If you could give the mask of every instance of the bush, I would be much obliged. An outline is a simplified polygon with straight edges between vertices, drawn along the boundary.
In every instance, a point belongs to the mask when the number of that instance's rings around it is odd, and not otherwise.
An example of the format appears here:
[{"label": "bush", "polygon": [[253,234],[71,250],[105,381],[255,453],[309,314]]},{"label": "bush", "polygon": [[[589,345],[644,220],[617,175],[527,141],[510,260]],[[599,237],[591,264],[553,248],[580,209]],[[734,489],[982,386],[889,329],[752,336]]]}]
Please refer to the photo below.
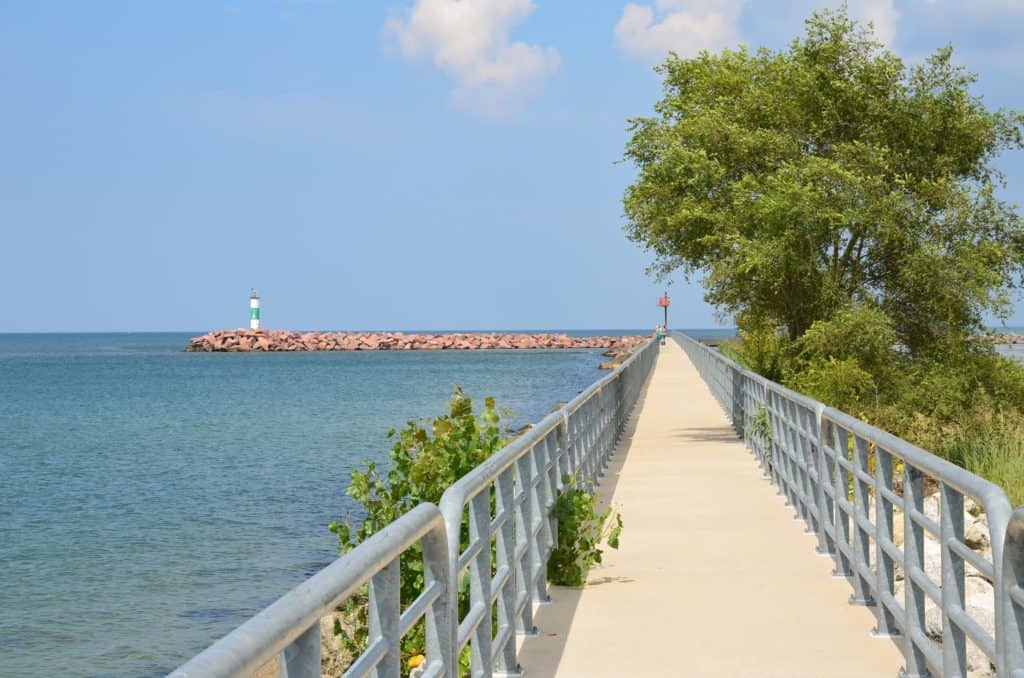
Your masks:
[{"label": "bush", "polygon": [[803,371],[791,376],[787,381],[787,386],[829,405],[858,416],[864,416],[864,412],[873,407],[877,393],[876,382],[872,375],[862,368],[854,357],[840,360],[829,358],[827,360],[813,363]]},{"label": "bush", "polygon": [[756,332],[741,332],[741,341],[727,352],[745,366],[835,408],[844,411],[953,462],[1002,486],[1016,503],[1024,501],[1024,364],[994,353],[991,338],[948,334],[913,353],[899,346],[892,321],[879,309],[864,304],[838,313],[828,320],[816,321],[797,341],[788,343],[777,331],[773,335],[762,325]]},{"label": "bush", "polygon": [[789,366],[793,345],[778,329],[768,323],[744,318],[739,321],[739,341],[725,345],[722,352],[737,362],[771,380],[781,382]]},{"label": "bush", "polygon": [[859,305],[838,313],[830,319],[816,321],[797,342],[799,359],[804,363],[811,365],[829,360],[852,361],[876,380],[884,381],[905,362],[897,347],[897,335],[890,321],[883,312],[871,306]]},{"label": "bush", "polygon": [[572,476],[566,475],[563,479],[563,486],[552,509],[551,515],[557,519],[557,543],[549,558],[547,566],[547,579],[554,584],[568,586],[581,586],[585,583],[587,574],[593,565],[602,562],[602,550],[598,547],[603,540],[610,548],[617,549],[623,524],[621,515],[609,509],[599,514],[596,507],[598,499],[596,494],[576,486]]},{"label": "bush", "polygon": [[[474,414],[472,402],[457,385],[449,402],[449,412],[430,421],[409,421],[402,431],[390,430],[387,435],[393,440],[387,471],[382,472],[374,462],[369,462],[363,470],[354,471],[346,493],[362,505],[363,518],[355,521],[348,515],[328,528],[337,535],[340,553],[344,554],[375,533],[422,502],[438,503],[445,489],[504,446],[507,440],[500,422],[511,414],[498,408],[493,398],[486,398],[484,412],[478,417]],[[346,606],[346,615],[354,630],[348,631],[336,623],[335,632],[342,648],[354,655],[361,653],[367,642],[368,630],[366,595],[353,597]],[[423,591],[424,583],[421,545],[417,544],[402,554],[400,561],[400,602],[403,610]],[[410,657],[425,653],[425,630],[422,620],[402,639],[403,667]],[[460,586],[458,598],[460,614],[465,614],[469,604],[468,586]],[[460,543],[464,550],[468,545],[468,530],[464,525]]]}]

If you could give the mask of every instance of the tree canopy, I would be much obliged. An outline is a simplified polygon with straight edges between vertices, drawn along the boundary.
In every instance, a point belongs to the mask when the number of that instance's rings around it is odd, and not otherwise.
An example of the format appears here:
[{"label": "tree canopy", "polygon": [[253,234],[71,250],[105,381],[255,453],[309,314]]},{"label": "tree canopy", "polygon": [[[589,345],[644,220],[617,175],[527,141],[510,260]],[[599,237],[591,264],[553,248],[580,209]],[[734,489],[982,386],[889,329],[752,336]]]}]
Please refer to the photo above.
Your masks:
[{"label": "tree canopy", "polygon": [[986,314],[1005,317],[1024,270],[1024,225],[1015,207],[996,195],[1004,179],[992,162],[1004,150],[1024,147],[1024,114],[1010,110],[989,110],[971,89],[977,77],[954,63],[952,47],[942,47],[920,65],[907,65],[843,11],[815,13],[806,23],[806,33],[781,51],[736,49],[684,59],[672,54],[657,70],[664,77],[664,93],[652,116],[632,119],[625,155],[640,171],[624,197],[627,235],[655,253],[654,271],[663,276],[679,270],[702,279],[708,301],[739,322],[769,322],[796,340],[815,323],[856,305],[875,308],[890,320],[899,341],[913,352],[951,335],[965,336],[982,329]]}]

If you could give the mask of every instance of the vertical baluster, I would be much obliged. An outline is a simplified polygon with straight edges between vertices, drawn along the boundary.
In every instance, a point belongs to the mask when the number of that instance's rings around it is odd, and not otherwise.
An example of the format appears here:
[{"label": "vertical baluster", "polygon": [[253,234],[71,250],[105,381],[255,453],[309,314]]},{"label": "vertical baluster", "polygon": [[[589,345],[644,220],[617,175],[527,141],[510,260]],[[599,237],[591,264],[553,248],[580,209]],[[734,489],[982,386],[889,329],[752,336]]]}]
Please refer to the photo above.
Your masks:
[{"label": "vertical baluster", "polygon": [[401,664],[401,654],[399,630],[400,598],[400,582],[399,561],[397,558],[371,577],[369,588],[368,619],[369,642],[372,643],[379,639],[384,639],[386,654],[375,667],[372,675],[376,678],[392,678],[399,675]]},{"label": "vertical baluster", "polygon": [[879,605],[875,635],[898,636],[898,630],[892,613],[882,600],[882,594],[894,595],[894,560],[882,546],[883,541],[893,543],[894,508],[891,501],[883,495],[882,489],[893,490],[893,461],[890,453],[880,447],[876,447],[875,478],[876,483],[875,494],[875,523],[877,534],[875,555],[876,559],[876,584]]},{"label": "vertical baluster", "polygon": [[588,401],[581,406],[580,411],[580,428],[579,435],[580,443],[581,465],[582,472],[579,478],[581,486],[588,486],[589,482],[592,478],[592,468],[591,464],[593,444],[592,443],[593,438],[592,413],[591,401]]},{"label": "vertical baluster", "polygon": [[797,427],[799,442],[798,449],[802,465],[801,472],[804,515],[807,533],[816,533],[818,529],[818,519],[815,515],[816,497],[814,487],[814,477],[813,456],[810,441],[810,433],[812,428],[810,411],[801,404],[794,404],[797,417]]},{"label": "vertical baluster", "polygon": [[825,489],[830,480],[825,462],[826,456],[823,445],[823,438],[822,434],[824,405],[817,403],[811,419],[812,427],[809,435],[811,454],[810,462],[813,466],[814,472],[813,491],[818,513],[817,528],[818,545],[816,550],[820,554],[834,554],[834,547],[828,531],[833,528],[831,506]]},{"label": "vertical baluster", "polygon": [[[629,404],[629,394],[626,387],[627,383],[627,378],[626,373],[620,373],[616,378],[616,414],[615,427],[616,435],[614,443],[618,443],[618,438],[624,429],[627,415],[627,408]],[[629,374],[635,373],[638,368],[631,366]]]},{"label": "vertical baluster", "polygon": [[[542,449],[543,469],[542,473],[546,473],[546,479],[542,477],[541,492],[539,502],[535,507],[535,514],[545,521],[541,533],[543,537],[541,548],[541,563],[545,563],[550,550],[554,545],[554,519],[550,514],[551,509],[555,502],[559,478],[557,429],[552,431],[545,437]],[[543,601],[547,599],[546,588],[542,592],[538,591],[539,600]],[[542,583],[544,579],[543,573],[540,578]]]},{"label": "vertical baluster", "polygon": [[837,542],[841,542],[843,548],[837,548],[837,565],[835,573],[838,576],[850,576],[852,572],[848,551],[852,544],[850,528],[850,515],[843,503],[848,496],[850,480],[850,472],[839,461],[848,459],[849,441],[849,433],[839,425],[832,423],[832,450],[835,461],[834,485],[837,532]]},{"label": "vertical baluster", "polygon": [[780,413],[781,431],[781,455],[784,461],[787,503],[795,510],[795,518],[800,518],[800,500],[798,494],[798,471],[793,452],[794,448],[793,428],[790,416],[790,402],[780,394],[773,393]]},{"label": "vertical baluster", "polygon": [[517,604],[521,591],[526,593],[526,602],[516,621],[516,629],[519,634],[534,635],[536,631],[533,620],[534,583],[539,559],[539,541],[543,539],[543,533],[538,533],[537,538],[532,538],[536,502],[537,488],[530,488],[536,476],[534,465],[535,454],[544,442],[540,442],[529,452],[515,461],[520,490],[526,492],[526,496],[515,510],[516,551],[525,546],[521,557],[516,559],[516,577]]},{"label": "vertical baluster", "polygon": [[572,474],[574,470],[571,462],[569,444],[569,419],[567,415],[563,415],[562,423],[556,427],[557,455],[557,467],[556,480],[553,487],[556,492],[562,487],[562,478],[566,475]]},{"label": "vertical baluster", "polygon": [[318,620],[290,644],[281,654],[279,664],[279,678],[319,678],[321,672],[320,645],[320,624]]},{"label": "vertical baluster", "polygon": [[584,414],[581,407],[569,415],[569,436],[568,441],[571,463],[571,471],[574,478],[578,479],[583,458],[584,440],[581,426]]},{"label": "vertical baluster", "polygon": [[429,587],[435,582],[441,582],[446,588],[445,592],[434,601],[425,616],[426,632],[426,657],[428,667],[440,663],[446,670],[445,675],[453,678],[457,670],[453,671],[457,664],[454,652],[457,602],[457,594],[450,590],[451,585],[447,541],[443,531],[431,531],[423,537],[424,586]]},{"label": "vertical baluster", "polygon": [[[469,539],[471,544],[481,543],[482,547],[470,563],[470,608],[483,607],[483,617],[473,633],[471,657],[472,673],[490,678],[493,672],[491,581],[490,496],[489,488],[484,487],[470,502]],[[397,674],[386,674],[392,676]]]},{"label": "vertical baluster", "polygon": [[790,416],[790,402],[780,394],[777,394],[783,419],[783,436],[787,469],[789,501],[796,514],[795,518],[800,516],[800,500],[798,494],[798,468],[795,461],[794,452],[793,425]]},{"label": "vertical baluster", "polygon": [[965,566],[963,558],[949,547],[951,542],[964,542],[964,499],[962,494],[943,482],[940,493],[941,575],[941,599],[943,638],[942,642],[943,656],[943,675],[961,678],[967,675],[965,633],[950,620],[949,614],[952,609],[965,610]]},{"label": "vertical baluster", "polygon": [[763,472],[771,481],[775,482],[775,476],[773,466],[773,451],[774,445],[772,441],[773,433],[771,429],[772,425],[769,415],[768,404],[768,391],[763,383],[758,383],[758,390],[759,397],[758,408],[758,412],[763,413],[764,421],[768,430],[763,429],[760,436],[761,440],[761,461]]},{"label": "vertical baluster", "polygon": [[865,570],[870,570],[871,543],[869,531],[862,526],[868,522],[868,508],[870,497],[870,488],[859,474],[866,474],[869,467],[869,458],[868,441],[855,434],[853,461],[854,472],[853,476],[854,532],[854,595],[850,598],[851,603],[869,605],[875,604],[871,591],[871,580],[866,577]]},{"label": "vertical baluster", "polygon": [[[1000,671],[1011,676],[1024,675],[1024,602],[1020,598],[1024,589],[1024,507],[1018,507],[1011,517],[1006,530],[1001,561],[1002,567],[1001,579],[996,583],[996,597],[997,629],[1001,629],[1003,633],[997,632],[997,648],[1000,658]],[[1016,603],[1011,596],[1013,590],[1018,593]],[[999,558],[999,551],[994,549],[994,557]],[[999,573],[999,564],[996,564],[996,572]]]},{"label": "vertical baluster", "polygon": [[767,411],[771,427],[772,456],[773,460],[772,464],[773,480],[777,486],[781,495],[785,498],[786,504],[790,505],[787,474],[788,470],[785,453],[785,424],[779,411],[777,394],[770,389],[766,389],[768,406]]},{"label": "vertical baluster", "polygon": [[589,431],[590,433],[588,418],[589,412],[586,404],[582,404],[578,410],[575,418],[576,424],[574,433],[573,444],[577,451],[578,462],[577,473],[577,479],[580,484],[585,483],[588,473]]},{"label": "vertical baluster", "polygon": [[787,398],[786,402],[790,423],[790,436],[796,483],[795,487],[797,500],[797,516],[806,523],[810,522],[806,504],[806,469],[803,455],[801,411],[799,404]]},{"label": "vertical baluster", "polygon": [[540,488],[532,510],[535,520],[541,520],[541,528],[538,547],[535,554],[535,565],[536,571],[533,598],[542,605],[551,601],[547,591],[546,570],[546,563],[555,542],[555,519],[549,514],[555,501],[558,475],[556,431],[552,430],[546,437],[537,452],[541,455],[537,458],[537,471],[541,476]]},{"label": "vertical baluster", "polygon": [[911,574],[913,569],[924,573],[924,529],[911,518],[911,511],[916,510],[923,513],[923,474],[916,468],[905,462],[904,471],[904,519],[905,539],[904,543],[905,601],[906,614],[904,648],[903,653],[907,663],[905,673],[908,678],[922,678],[928,675],[925,657],[916,644],[922,638],[925,625],[925,592],[915,583]]},{"label": "vertical baluster", "polygon": [[518,564],[515,555],[515,518],[513,510],[514,505],[513,468],[511,465],[496,478],[496,514],[500,516],[507,511],[507,518],[497,532],[495,553],[497,573],[507,570],[511,574],[497,593],[497,633],[510,632],[503,647],[497,648],[496,659],[499,671],[506,673],[518,673],[519,669],[516,654],[516,641],[514,632],[516,625],[515,606],[518,590],[525,590],[521,580],[516,574]]}]

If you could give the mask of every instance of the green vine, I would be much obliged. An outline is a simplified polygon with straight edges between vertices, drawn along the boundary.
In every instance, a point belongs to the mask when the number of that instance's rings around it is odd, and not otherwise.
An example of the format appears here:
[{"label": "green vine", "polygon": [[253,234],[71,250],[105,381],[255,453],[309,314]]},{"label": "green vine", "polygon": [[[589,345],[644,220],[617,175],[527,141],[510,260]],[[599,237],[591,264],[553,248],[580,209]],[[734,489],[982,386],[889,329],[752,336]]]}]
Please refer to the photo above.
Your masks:
[{"label": "green vine", "polygon": [[554,584],[568,586],[582,586],[591,567],[602,562],[602,551],[599,546],[603,540],[609,548],[617,549],[623,525],[621,515],[610,508],[603,513],[597,511],[598,496],[592,492],[576,486],[572,476],[566,475],[563,479],[564,485],[550,513],[557,521],[557,544],[549,558],[547,568],[547,579]]}]

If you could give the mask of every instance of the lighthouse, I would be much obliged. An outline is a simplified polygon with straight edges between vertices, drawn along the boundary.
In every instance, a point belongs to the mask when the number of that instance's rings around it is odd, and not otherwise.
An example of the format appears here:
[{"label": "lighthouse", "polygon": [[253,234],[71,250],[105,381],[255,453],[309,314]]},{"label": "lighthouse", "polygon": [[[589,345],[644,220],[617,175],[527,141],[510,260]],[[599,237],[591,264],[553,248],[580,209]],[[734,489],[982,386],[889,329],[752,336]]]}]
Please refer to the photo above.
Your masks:
[{"label": "lighthouse", "polygon": [[255,288],[252,288],[250,296],[250,329],[255,330],[259,329],[260,319],[260,299]]}]

